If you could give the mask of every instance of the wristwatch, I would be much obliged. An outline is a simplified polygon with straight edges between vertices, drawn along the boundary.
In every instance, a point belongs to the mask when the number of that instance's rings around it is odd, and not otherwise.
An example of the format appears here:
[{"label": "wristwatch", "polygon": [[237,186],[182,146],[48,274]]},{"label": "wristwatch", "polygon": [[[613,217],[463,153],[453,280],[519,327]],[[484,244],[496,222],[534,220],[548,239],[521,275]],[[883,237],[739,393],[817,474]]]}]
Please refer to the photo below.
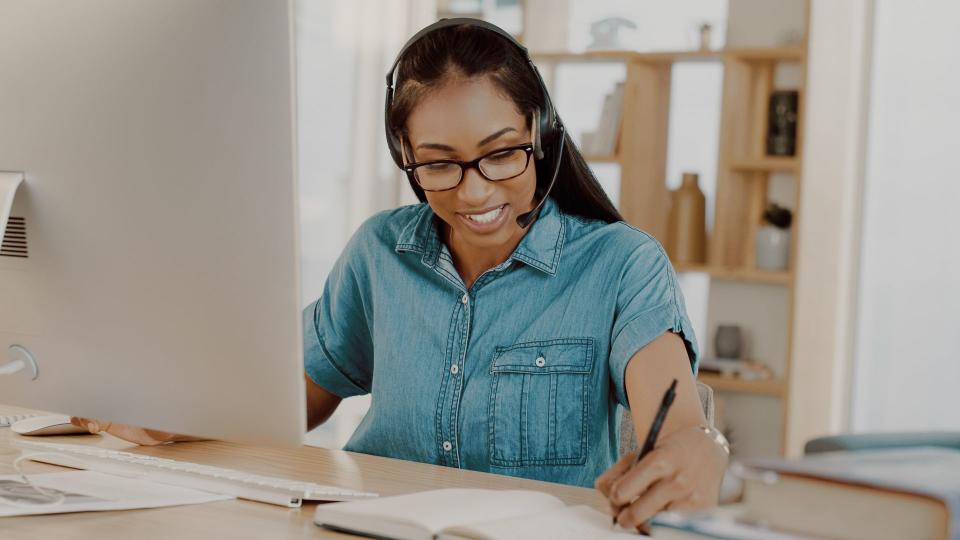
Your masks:
[{"label": "wristwatch", "polygon": [[700,429],[717,444],[721,447],[728,456],[730,455],[730,443],[721,431],[712,426],[700,425],[699,428]]}]

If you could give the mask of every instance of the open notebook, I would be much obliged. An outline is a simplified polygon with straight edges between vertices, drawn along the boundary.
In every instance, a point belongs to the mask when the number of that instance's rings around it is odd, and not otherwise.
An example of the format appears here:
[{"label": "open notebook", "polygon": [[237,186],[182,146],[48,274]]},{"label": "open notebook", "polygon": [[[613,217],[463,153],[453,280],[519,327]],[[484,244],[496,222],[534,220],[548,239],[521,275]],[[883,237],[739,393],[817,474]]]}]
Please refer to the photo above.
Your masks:
[{"label": "open notebook", "polygon": [[366,535],[404,540],[448,540],[477,539],[502,540],[546,538],[559,540],[588,538],[601,540],[636,539],[636,534],[611,526],[611,517],[586,506],[567,507],[556,497],[536,491],[467,489],[443,489],[399,496],[319,505],[316,510],[315,521],[320,526]]}]

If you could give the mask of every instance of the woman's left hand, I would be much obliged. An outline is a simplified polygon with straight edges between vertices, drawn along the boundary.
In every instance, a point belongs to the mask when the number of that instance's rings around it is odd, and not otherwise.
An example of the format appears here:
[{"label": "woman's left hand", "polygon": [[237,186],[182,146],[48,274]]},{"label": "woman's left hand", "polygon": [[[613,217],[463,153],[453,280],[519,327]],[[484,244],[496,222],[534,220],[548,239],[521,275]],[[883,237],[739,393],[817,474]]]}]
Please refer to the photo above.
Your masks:
[{"label": "woman's left hand", "polygon": [[623,528],[640,528],[660,510],[681,510],[709,508],[717,504],[720,487],[728,460],[727,452],[700,427],[693,426],[680,429],[661,438],[653,450],[634,466],[638,452],[628,453],[597,479],[594,486],[608,498],[611,513]]}]

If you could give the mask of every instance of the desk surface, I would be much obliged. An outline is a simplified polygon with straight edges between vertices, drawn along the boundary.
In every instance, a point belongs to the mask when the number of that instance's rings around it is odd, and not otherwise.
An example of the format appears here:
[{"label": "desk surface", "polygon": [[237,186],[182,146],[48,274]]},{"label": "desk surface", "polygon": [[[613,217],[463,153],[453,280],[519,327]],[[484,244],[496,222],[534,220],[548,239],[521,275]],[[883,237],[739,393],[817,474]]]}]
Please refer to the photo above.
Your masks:
[{"label": "desk surface", "polygon": [[[267,448],[215,441],[181,443],[156,447],[139,447],[108,435],[86,435],[37,438],[31,440],[86,444],[180,460],[243,470],[250,472],[377,492],[385,496],[449,487],[540,490],[553,494],[568,504],[586,504],[601,510],[607,508],[604,499],[594,490],[340,451],[306,446],[295,449]],[[198,505],[152,509],[2,518],[0,526],[4,540],[24,539],[125,538],[225,538],[357,538],[323,530],[313,525],[312,518],[316,503],[308,503],[300,508],[292,509],[242,500],[231,500]],[[0,427],[0,475],[13,473],[12,461],[21,453],[9,443],[20,436]],[[29,461],[24,467],[25,472],[51,472],[64,468]],[[0,415],[32,412],[20,408],[0,405]]]}]

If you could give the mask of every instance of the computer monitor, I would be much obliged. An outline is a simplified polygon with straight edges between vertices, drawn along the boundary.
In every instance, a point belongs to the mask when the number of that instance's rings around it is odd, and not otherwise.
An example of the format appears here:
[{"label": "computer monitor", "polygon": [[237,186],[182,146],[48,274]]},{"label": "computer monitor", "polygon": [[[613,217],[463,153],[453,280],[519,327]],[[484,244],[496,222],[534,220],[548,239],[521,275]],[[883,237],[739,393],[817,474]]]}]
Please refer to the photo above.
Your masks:
[{"label": "computer monitor", "polygon": [[0,171],[23,172],[24,180],[14,199],[10,222],[18,228],[0,257],[0,365],[29,353],[39,368],[36,380],[28,370],[0,377],[0,402],[212,438],[282,445],[300,445],[305,428],[299,283],[292,8],[289,0],[87,0],[83,1],[3,0],[0,4]]}]

